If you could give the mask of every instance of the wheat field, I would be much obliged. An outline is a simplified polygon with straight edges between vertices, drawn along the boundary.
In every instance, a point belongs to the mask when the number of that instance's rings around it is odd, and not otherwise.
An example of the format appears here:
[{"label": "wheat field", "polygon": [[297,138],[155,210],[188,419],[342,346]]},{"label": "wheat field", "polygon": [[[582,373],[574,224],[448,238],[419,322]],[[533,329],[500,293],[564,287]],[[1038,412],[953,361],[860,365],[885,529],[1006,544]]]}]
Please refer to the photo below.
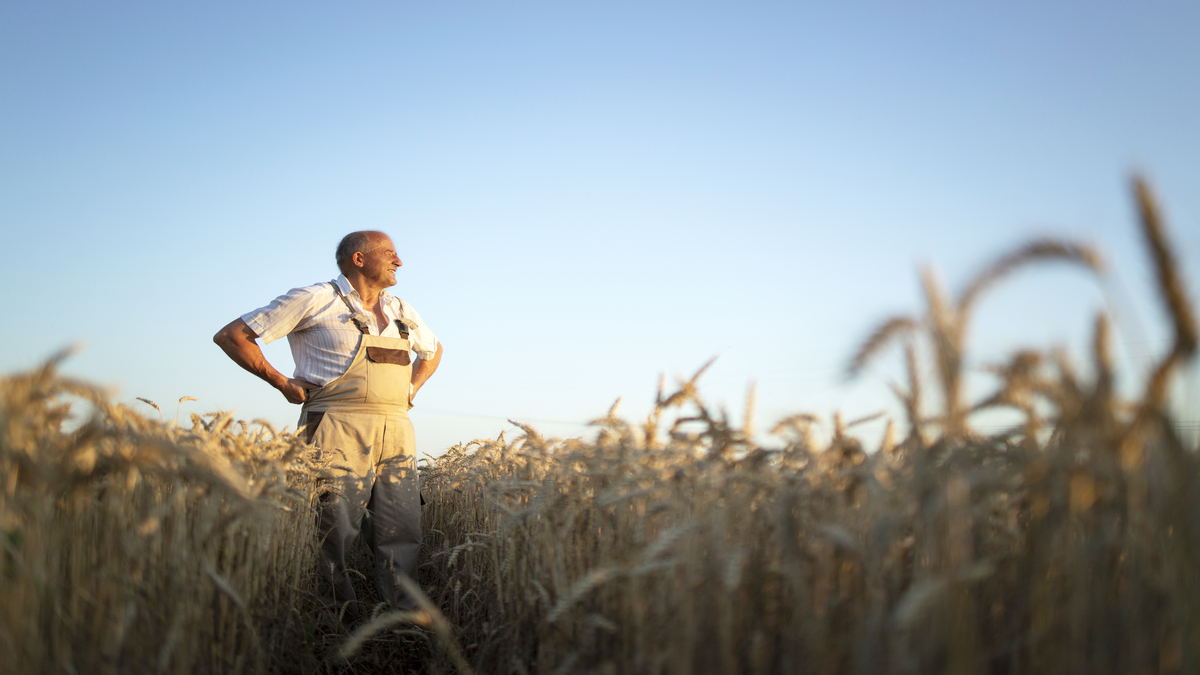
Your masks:
[{"label": "wheat field", "polygon": [[[615,404],[588,439],[548,439],[526,425],[516,437],[465,442],[421,467],[425,506],[418,611],[399,613],[380,607],[351,633],[316,600],[316,507],[325,476],[320,454],[293,435],[221,415],[191,416],[189,427],[135,414],[93,387],[58,375],[56,362],[3,380],[0,396],[0,673],[954,673],[1200,673],[1200,451],[1183,440],[1169,412],[1170,381],[1197,352],[1197,327],[1162,221],[1147,186],[1135,180],[1134,191],[1173,341],[1133,401],[1117,395],[1107,317],[1096,317],[1089,368],[1080,370],[1059,352],[1021,351],[993,368],[999,387],[980,400],[967,400],[964,335],[972,312],[990,288],[1025,266],[1059,262],[1102,276],[1103,262],[1094,250],[1068,242],[1039,240],[999,258],[955,296],[926,274],[924,311],[888,320],[863,342],[847,368],[853,376],[894,345],[905,353],[908,381],[894,388],[904,416],[889,422],[880,447],[867,447],[854,435],[861,420],[831,420],[832,434],[816,434],[817,417],[799,413],[772,427],[772,443],[760,443],[747,415],[741,428],[698,398],[696,377],[660,387],[654,412],[645,420],[624,420]],[[1021,421],[1001,433],[980,433],[973,418],[992,409],[1015,410]],[[360,597],[371,598],[369,553],[362,548]],[[85,419],[63,427],[70,408]]]}]

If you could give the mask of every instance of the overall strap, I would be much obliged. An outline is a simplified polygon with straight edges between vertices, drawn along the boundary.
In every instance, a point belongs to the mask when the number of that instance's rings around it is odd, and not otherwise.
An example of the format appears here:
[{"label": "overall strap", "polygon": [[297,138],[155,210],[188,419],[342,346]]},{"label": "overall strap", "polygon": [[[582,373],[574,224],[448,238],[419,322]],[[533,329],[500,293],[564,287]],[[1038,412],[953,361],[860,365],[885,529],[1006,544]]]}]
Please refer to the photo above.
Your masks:
[{"label": "overall strap", "polygon": [[341,291],[335,279],[329,282],[338,297],[343,301],[350,313],[351,320],[363,335],[369,335],[369,328],[366,323],[356,318],[357,311],[353,308],[348,299]]}]

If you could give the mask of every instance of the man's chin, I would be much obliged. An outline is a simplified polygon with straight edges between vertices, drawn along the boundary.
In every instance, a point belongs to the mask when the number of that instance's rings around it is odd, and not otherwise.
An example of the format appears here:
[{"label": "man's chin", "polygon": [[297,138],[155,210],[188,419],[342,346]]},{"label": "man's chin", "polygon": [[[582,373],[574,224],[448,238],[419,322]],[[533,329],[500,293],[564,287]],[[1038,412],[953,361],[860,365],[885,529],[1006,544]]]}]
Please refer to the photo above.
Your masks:
[{"label": "man's chin", "polygon": [[396,279],[394,275],[381,275],[376,277],[371,277],[372,281],[383,288],[388,288],[396,285],[397,283]]}]

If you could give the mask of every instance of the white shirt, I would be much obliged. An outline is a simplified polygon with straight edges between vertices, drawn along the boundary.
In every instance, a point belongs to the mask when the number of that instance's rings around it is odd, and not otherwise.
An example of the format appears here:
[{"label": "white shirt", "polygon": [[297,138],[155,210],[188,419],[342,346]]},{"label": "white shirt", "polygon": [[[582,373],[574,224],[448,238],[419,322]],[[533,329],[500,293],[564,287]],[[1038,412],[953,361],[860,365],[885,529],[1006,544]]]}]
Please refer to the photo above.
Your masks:
[{"label": "white shirt", "polygon": [[[286,335],[296,365],[293,377],[323,386],[343,374],[348,368],[357,349],[361,333],[350,319],[351,313],[327,281],[307,287],[292,289],[266,306],[245,314],[241,318],[267,344]],[[433,359],[439,341],[409,304],[382,290],[380,296],[384,314],[389,320],[381,333],[374,312],[364,311],[359,294],[342,274],[335,281],[357,313],[365,315],[371,334],[399,338],[400,332],[394,321],[400,320],[408,327],[411,349],[422,359]]]}]

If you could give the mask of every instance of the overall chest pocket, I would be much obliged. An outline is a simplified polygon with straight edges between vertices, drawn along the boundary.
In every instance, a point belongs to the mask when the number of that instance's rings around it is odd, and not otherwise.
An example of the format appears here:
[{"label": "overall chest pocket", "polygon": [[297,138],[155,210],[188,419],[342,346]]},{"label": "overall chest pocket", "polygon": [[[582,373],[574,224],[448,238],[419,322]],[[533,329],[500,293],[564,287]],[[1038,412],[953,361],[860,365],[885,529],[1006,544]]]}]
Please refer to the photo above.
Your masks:
[{"label": "overall chest pocket", "polygon": [[410,351],[402,349],[395,349],[373,346],[367,346],[367,357],[370,362],[375,363],[390,364],[404,366],[409,366],[411,363]]},{"label": "overall chest pocket", "polygon": [[398,349],[373,346],[366,346],[367,383],[367,402],[394,405],[401,405],[407,411],[411,376],[411,357],[408,349]]}]

